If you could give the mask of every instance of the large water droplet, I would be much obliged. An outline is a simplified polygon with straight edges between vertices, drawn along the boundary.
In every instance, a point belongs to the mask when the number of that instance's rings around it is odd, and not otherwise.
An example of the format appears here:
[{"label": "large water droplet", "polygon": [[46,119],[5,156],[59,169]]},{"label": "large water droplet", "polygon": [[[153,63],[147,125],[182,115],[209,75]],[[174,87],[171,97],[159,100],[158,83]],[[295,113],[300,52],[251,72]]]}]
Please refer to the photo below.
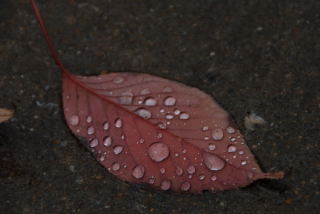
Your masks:
[{"label": "large water droplet", "polygon": [[157,104],[157,103],[156,99],[152,98],[153,97],[149,97],[145,99],[144,104],[147,106],[156,106]]},{"label": "large water droplet", "polygon": [[92,148],[97,146],[99,142],[97,138],[94,138],[90,143],[90,147],[92,147]]},{"label": "large water droplet", "polygon": [[166,190],[170,189],[171,185],[171,182],[168,180],[163,180],[160,185],[160,187],[162,190]]},{"label": "large water droplet", "polygon": [[118,171],[120,168],[120,164],[116,162],[114,163],[113,163],[111,167],[113,171]]},{"label": "large water droplet", "polygon": [[211,143],[208,145],[208,149],[211,151],[215,150],[216,146],[214,144]]},{"label": "large water droplet", "polygon": [[141,108],[138,109],[134,112],[139,116],[145,119],[150,119],[152,115],[151,116],[151,112],[145,109]]},{"label": "large water droplet", "polygon": [[121,146],[115,146],[113,149],[114,154],[117,155],[121,153],[123,151],[123,147]]},{"label": "large water droplet", "polygon": [[136,178],[137,179],[139,179],[143,177],[145,172],[145,168],[143,166],[139,165],[135,167],[132,172],[132,176]]},{"label": "large water droplet", "polygon": [[112,145],[112,138],[108,136],[104,138],[103,143],[104,146],[108,147]]},{"label": "large water droplet", "polygon": [[70,124],[73,126],[75,126],[79,124],[79,116],[75,115],[72,115],[69,120]]},{"label": "large water droplet", "polygon": [[148,149],[148,153],[150,158],[154,161],[156,162],[160,162],[168,158],[169,154],[169,149],[167,145],[161,142],[159,142],[152,144]]},{"label": "large water droplet", "polygon": [[237,150],[236,146],[232,145],[231,145],[229,146],[228,147],[228,152],[236,152]]},{"label": "large water droplet", "polygon": [[176,99],[175,98],[170,96],[171,97],[166,97],[164,101],[164,105],[167,106],[174,106],[176,102]]},{"label": "large water droplet", "polygon": [[181,190],[184,191],[188,191],[189,190],[191,186],[189,182],[184,182],[181,186]]},{"label": "large water droplet", "polygon": [[122,126],[122,121],[119,117],[117,120],[116,118],[115,125],[116,128],[121,128]]},{"label": "large water droplet", "polygon": [[110,126],[108,122],[105,122],[103,125],[103,129],[107,131],[108,130]]},{"label": "large water droplet", "polygon": [[212,138],[215,140],[221,140],[223,137],[223,130],[220,128],[216,129],[214,129],[212,133]]},{"label": "large water droplet", "polygon": [[190,174],[194,174],[196,170],[197,169],[193,166],[189,166],[187,169],[187,172]]},{"label": "large water droplet", "polygon": [[225,161],[223,160],[219,157],[213,154],[208,153],[204,153],[203,155],[203,159],[204,163],[209,170],[216,171],[223,169],[225,165]]},{"label": "large water droplet", "polygon": [[123,83],[125,79],[123,77],[117,76],[119,77],[115,77],[113,80],[114,83],[118,84]]},{"label": "large water droplet", "polygon": [[132,104],[133,96],[134,95],[130,92],[126,92],[122,93],[118,100],[120,104],[127,105],[128,105]]},{"label": "large water droplet", "polygon": [[183,174],[183,169],[181,167],[177,167],[175,172],[176,172],[177,175],[180,176]]},{"label": "large water droplet", "polygon": [[90,126],[87,130],[87,134],[89,135],[93,135],[95,132],[94,127]]},{"label": "large water droplet", "polygon": [[189,114],[185,113],[181,113],[179,117],[179,119],[186,120],[190,118]]}]

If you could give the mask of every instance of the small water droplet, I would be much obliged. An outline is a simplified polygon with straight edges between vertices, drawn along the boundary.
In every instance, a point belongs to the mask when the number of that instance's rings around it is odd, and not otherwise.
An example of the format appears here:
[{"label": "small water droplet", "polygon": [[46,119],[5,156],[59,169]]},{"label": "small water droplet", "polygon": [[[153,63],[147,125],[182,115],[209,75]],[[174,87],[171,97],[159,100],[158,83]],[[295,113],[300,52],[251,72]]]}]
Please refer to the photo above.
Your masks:
[{"label": "small water droplet", "polygon": [[208,145],[208,149],[211,151],[215,150],[216,146],[214,144],[211,143]]},{"label": "small water droplet", "polygon": [[150,177],[148,181],[149,183],[150,184],[154,184],[155,183],[155,179],[156,178],[152,177],[151,178]]},{"label": "small water droplet", "polygon": [[91,123],[92,121],[92,117],[91,116],[87,116],[86,121],[87,123]]},{"label": "small water droplet", "polygon": [[145,172],[145,168],[143,166],[139,165],[135,167],[132,172],[132,176],[137,179],[139,179],[143,177]]},{"label": "small water droplet", "polygon": [[161,142],[156,142],[158,143],[153,143],[148,149],[148,154],[151,159],[156,162],[160,162],[168,158],[169,154],[169,149],[167,145]]},{"label": "small water droplet", "polygon": [[231,134],[235,133],[235,129],[232,127],[228,127],[227,130],[228,133]]},{"label": "small water droplet", "polygon": [[142,91],[141,89],[140,95],[147,95],[151,93],[152,92],[148,89],[143,89]]},{"label": "small water droplet", "polygon": [[120,164],[116,162],[114,163],[113,163],[111,167],[113,171],[118,171],[120,168]]},{"label": "small water droplet", "polygon": [[143,144],[145,140],[142,138],[140,138],[137,142],[137,144]]},{"label": "small water droplet", "polygon": [[174,116],[170,114],[168,114],[164,117],[167,119],[169,119],[169,120],[174,118]]},{"label": "small water droplet", "polygon": [[87,130],[87,134],[89,135],[93,135],[95,132],[94,127],[90,126]]},{"label": "small water droplet", "polygon": [[231,145],[229,146],[228,147],[228,152],[236,152],[237,150],[236,146],[232,145]]},{"label": "small water droplet", "polygon": [[166,129],[166,124],[161,122],[159,122],[158,125],[159,128],[162,129]]},{"label": "small water droplet", "polygon": [[177,167],[175,172],[176,172],[177,175],[180,176],[183,174],[183,169],[181,167]]},{"label": "small water droplet", "polygon": [[123,83],[125,79],[122,77],[118,76],[114,78],[113,81],[114,83],[118,84]]},{"label": "small water droplet", "polygon": [[242,151],[241,149],[238,153],[241,155],[245,154],[244,153],[243,149]]},{"label": "small water droplet", "polygon": [[108,147],[112,145],[112,138],[108,136],[104,138],[103,145],[107,147]]},{"label": "small water droplet", "polygon": [[175,153],[175,157],[179,157],[179,154],[177,153]]},{"label": "small water droplet", "polygon": [[165,168],[160,168],[160,173],[163,174],[166,172]]},{"label": "small water droplet", "polygon": [[217,177],[216,176],[212,176],[211,179],[212,181],[216,181],[217,179]]},{"label": "small water droplet", "polygon": [[220,170],[224,168],[225,164],[224,160],[223,160],[219,157],[213,154],[208,153],[204,153],[203,155],[203,159],[204,163],[209,170],[216,171]]},{"label": "small water droplet", "polygon": [[196,170],[197,169],[193,166],[189,166],[187,169],[187,172],[190,174],[194,174]]},{"label": "small water droplet", "polygon": [[162,190],[166,190],[170,189],[171,185],[171,182],[168,180],[163,180],[160,185],[160,187]]},{"label": "small water droplet", "polygon": [[166,97],[164,101],[164,105],[167,106],[174,106],[176,102],[176,99],[175,98],[170,96],[171,97]]},{"label": "small water droplet", "polygon": [[99,143],[98,139],[96,138],[94,138],[90,143],[90,147],[92,148],[97,146]]},{"label": "small water droplet", "polygon": [[212,138],[215,140],[221,140],[223,137],[223,130],[220,128],[213,130],[212,134]]},{"label": "small water droplet", "polygon": [[247,161],[241,161],[241,165],[243,166],[247,164]]},{"label": "small water droplet", "polygon": [[123,147],[121,146],[115,146],[113,149],[114,154],[117,155],[121,153],[123,151]]},{"label": "small water droplet", "polygon": [[175,115],[178,115],[182,112],[178,109],[175,109],[174,112]]},{"label": "small water droplet", "polygon": [[122,120],[119,118],[115,120],[115,127],[117,128],[121,128],[122,126]]},{"label": "small water droplet", "polygon": [[181,186],[181,190],[184,191],[188,191],[189,190],[191,186],[189,182],[184,182]]},{"label": "small water droplet", "polygon": [[156,106],[157,104],[157,103],[156,99],[152,98],[153,97],[149,97],[145,99],[144,104],[147,106]]},{"label": "small water droplet", "polygon": [[189,114],[185,113],[181,113],[179,117],[179,119],[186,120],[190,118]]},{"label": "small water droplet", "polygon": [[184,148],[182,151],[183,154],[186,154],[187,152],[186,148],[185,150]]},{"label": "small water droplet", "polygon": [[172,92],[173,91],[172,88],[168,87],[166,87],[161,91],[166,92]]},{"label": "small water droplet", "polygon": [[119,103],[124,105],[128,105],[132,104],[133,96],[134,95],[130,92],[125,92],[120,95],[122,96],[118,98]]},{"label": "small water droplet", "polygon": [[101,155],[99,159],[101,163],[102,162],[105,160],[105,155],[102,155],[102,157]]},{"label": "small water droplet", "polygon": [[202,129],[202,131],[206,131],[210,128],[207,126],[203,126]]},{"label": "small water droplet", "polygon": [[72,115],[69,120],[70,124],[73,126],[75,126],[79,124],[79,116],[75,115]]},{"label": "small water droplet", "polygon": [[201,180],[201,181],[205,179],[205,175],[199,175],[199,180]]},{"label": "small water droplet", "polygon": [[145,119],[150,119],[152,115],[151,116],[151,112],[145,109],[141,108],[138,109],[134,112],[139,116]]},{"label": "small water droplet", "polygon": [[210,139],[207,135],[206,137],[205,135],[204,140],[206,140],[206,141]]},{"label": "small water droplet", "polygon": [[164,113],[166,111],[164,109],[160,109],[160,113]]},{"label": "small water droplet", "polygon": [[107,131],[109,128],[109,123],[107,122],[106,121],[103,125],[103,129]]},{"label": "small water droplet", "polygon": [[163,135],[160,131],[157,135],[158,140],[159,139],[162,139],[163,137]]},{"label": "small water droplet", "polygon": [[236,137],[235,139],[234,137],[229,140],[232,142],[236,141]]}]

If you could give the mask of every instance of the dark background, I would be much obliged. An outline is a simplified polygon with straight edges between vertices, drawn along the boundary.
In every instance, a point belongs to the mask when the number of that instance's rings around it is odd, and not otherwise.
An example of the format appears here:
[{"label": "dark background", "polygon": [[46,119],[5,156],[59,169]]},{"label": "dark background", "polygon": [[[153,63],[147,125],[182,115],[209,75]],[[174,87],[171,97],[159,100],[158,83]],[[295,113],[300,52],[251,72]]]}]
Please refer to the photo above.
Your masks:
[{"label": "dark background", "polygon": [[[260,180],[248,187],[214,194],[207,192],[202,195],[177,194],[169,192],[159,192],[123,182],[106,172],[68,130],[61,109],[61,88],[60,75],[51,58],[28,1],[22,0],[0,0],[0,107],[15,108],[16,114],[12,120],[0,125],[0,213],[6,214],[37,213],[198,213],[319,213],[319,170],[320,166],[319,143],[320,73],[319,69],[320,27],[320,1],[276,0],[233,0],[175,0],[169,1],[133,0],[70,0],[38,1],[51,35],[66,67],[76,74],[89,75],[98,74],[105,70],[111,71],[132,70],[146,72],[182,82],[199,88],[215,97],[234,118],[247,138],[247,143],[265,171],[283,170],[286,174],[284,179],[277,181]],[[250,133],[245,131],[242,120],[248,111],[253,111],[268,121],[268,126]]]}]

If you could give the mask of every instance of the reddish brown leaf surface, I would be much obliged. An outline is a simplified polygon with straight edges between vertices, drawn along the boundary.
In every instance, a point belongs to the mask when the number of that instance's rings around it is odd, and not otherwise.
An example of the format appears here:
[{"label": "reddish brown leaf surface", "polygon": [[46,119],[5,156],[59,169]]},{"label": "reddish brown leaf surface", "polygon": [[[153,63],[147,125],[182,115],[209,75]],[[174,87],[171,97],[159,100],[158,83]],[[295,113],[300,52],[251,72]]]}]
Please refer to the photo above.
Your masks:
[{"label": "reddish brown leaf surface", "polygon": [[185,192],[200,193],[204,190],[219,191],[247,185],[256,179],[267,178],[281,178],[283,173],[263,173],[246,145],[243,137],[230,119],[228,113],[223,110],[211,97],[197,89],[186,86],[180,83],[147,74],[127,73],[112,73],[104,75],[87,77],[75,76],[66,71],[59,59],[57,54],[46,31],[38,10],[32,0],[36,15],[47,40],[54,59],[62,71],[63,75],[63,100],[65,117],[69,127],[76,136],[86,139],[88,148],[93,152],[97,160],[110,172],[121,179],[130,182],[148,184],[158,189]]}]

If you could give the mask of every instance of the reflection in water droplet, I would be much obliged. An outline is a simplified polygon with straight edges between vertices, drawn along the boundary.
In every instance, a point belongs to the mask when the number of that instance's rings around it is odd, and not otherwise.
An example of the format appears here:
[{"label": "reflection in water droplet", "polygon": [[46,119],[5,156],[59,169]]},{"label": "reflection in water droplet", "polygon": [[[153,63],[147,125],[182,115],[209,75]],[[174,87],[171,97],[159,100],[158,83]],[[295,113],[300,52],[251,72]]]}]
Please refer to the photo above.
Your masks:
[{"label": "reflection in water droplet", "polygon": [[79,116],[75,115],[72,115],[69,120],[70,124],[74,126],[78,125],[79,123]]},{"label": "reflection in water droplet", "polygon": [[95,132],[94,127],[90,126],[87,130],[87,134],[90,135],[94,134]]},{"label": "reflection in water droplet", "polygon": [[92,121],[92,117],[91,116],[87,116],[86,121],[87,123],[91,123]]},{"label": "reflection in water droplet", "polygon": [[166,97],[164,101],[164,105],[167,106],[174,106],[176,102],[176,99],[173,97]]},{"label": "reflection in water droplet", "polygon": [[189,182],[184,182],[181,186],[181,190],[184,191],[188,191],[189,190],[191,186]]},{"label": "reflection in water droplet", "polygon": [[183,169],[181,167],[177,167],[175,172],[176,172],[177,175],[180,176],[183,174]]},{"label": "reflection in water droplet", "polygon": [[139,179],[143,177],[145,172],[145,170],[143,166],[139,165],[135,167],[132,172],[132,176],[136,178],[137,179]]},{"label": "reflection in water droplet", "polygon": [[111,168],[112,168],[113,171],[118,171],[120,168],[120,164],[116,162],[114,163],[113,163]]},{"label": "reflection in water droplet", "polygon": [[215,150],[216,146],[214,144],[211,143],[208,145],[208,149],[211,151]]},{"label": "reflection in water droplet", "polygon": [[223,130],[220,128],[213,130],[212,134],[212,138],[215,140],[221,140],[223,137]]},{"label": "reflection in water droplet", "polygon": [[120,154],[123,150],[123,147],[121,146],[115,146],[113,150],[114,154],[116,155]]},{"label": "reflection in water droplet", "polygon": [[167,145],[163,143],[159,142],[152,144],[148,149],[148,154],[151,159],[156,162],[160,162],[168,158],[169,154],[169,149]]},{"label": "reflection in water droplet", "polygon": [[112,145],[112,138],[108,136],[104,138],[103,145],[107,147],[108,147]]},{"label": "reflection in water droplet", "polygon": [[206,152],[206,153],[203,154],[203,159],[204,163],[209,170],[216,171],[220,170],[224,168],[225,164],[224,160],[223,160],[219,157],[213,154],[211,154]]},{"label": "reflection in water droplet", "polygon": [[103,129],[107,131],[109,128],[109,123],[107,122],[106,121],[103,125]]},{"label": "reflection in water droplet", "polygon": [[228,147],[228,152],[236,152],[237,150],[236,146],[231,145],[229,146]]},{"label": "reflection in water droplet", "polygon": [[92,147],[92,148],[97,146],[98,144],[99,143],[97,138],[94,138],[90,143],[90,147]]},{"label": "reflection in water droplet", "polygon": [[148,106],[156,106],[157,104],[157,103],[156,99],[155,99],[151,97],[147,98],[146,98],[144,102],[145,105]]},{"label": "reflection in water droplet", "polygon": [[116,118],[115,125],[116,128],[121,128],[122,126],[122,121],[119,117],[117,120]]},{"label": "reflection in water droplet", "polygon": [[190,118],[189,114],[185,113],[181,113],[179,117],[179,119],[186,120]]},{"label": "reflection in water droplet", "polygon": [[139,116],[145,119],[150,119],[152,115],[151,116],[151,112],[145,109],[141,108],[138,109],[134,112]]},{"label": "reflection in water droplet", "polygon": [[190,174],[194,174],[196,170],[197,169],[193,166],[189,166],[187,169],[187,172]]},{"label": "reflection in water droplet", "polygon": [[169,180],[163,180],[161,183],[160,187],[162,190],[166,190],[170,189],[171,183]]},{"label": "reflection in water droplet", "polygon": [[125,79],[122,77],[118,76],[114,78],[113,81],[114,83],[118,84],[123,83]]}]

